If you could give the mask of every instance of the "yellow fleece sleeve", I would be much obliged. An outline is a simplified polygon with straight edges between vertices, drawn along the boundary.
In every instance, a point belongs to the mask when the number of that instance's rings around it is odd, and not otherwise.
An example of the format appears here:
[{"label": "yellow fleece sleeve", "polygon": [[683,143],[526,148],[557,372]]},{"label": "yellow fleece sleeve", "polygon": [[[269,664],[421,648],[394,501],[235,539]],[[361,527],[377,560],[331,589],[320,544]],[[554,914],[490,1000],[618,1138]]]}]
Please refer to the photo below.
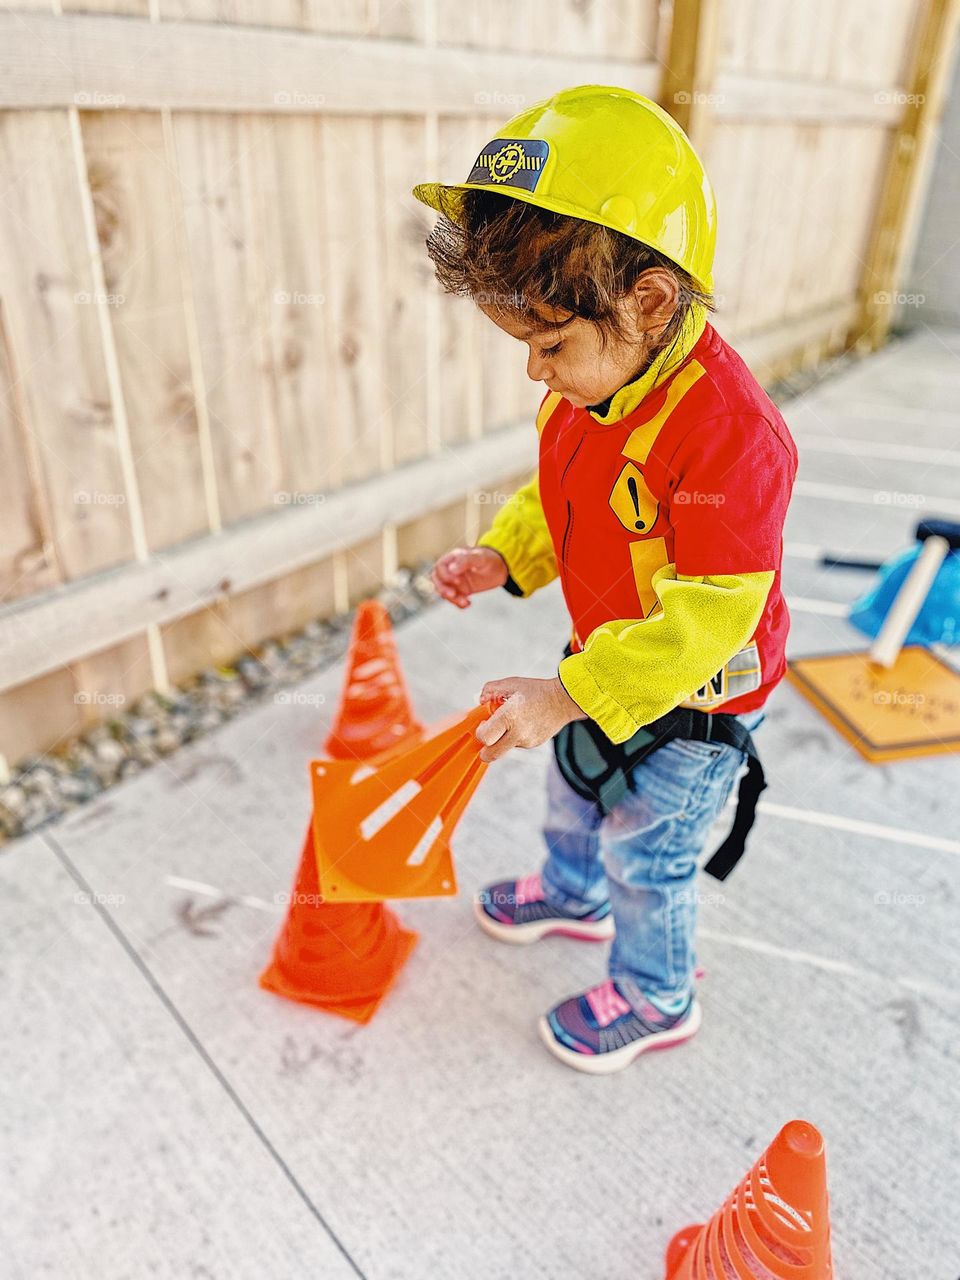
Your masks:
[{"label": "yellow fleece sleeve", "polygon": [[558,571],[553,543],[540,500],[538,474],[534,473],[530,482],[515,492],[499,510],[490,527],[478,540],[476,545],[489,547],[499,552],[506,562],[510,574],[523,596],[527,597],[556,578]]},{"label": "yellow fleece sleeve", "polygon": [[615,620],[599,626],[587,637],[583,650],[561,660],[558,676],[572,699],[616,743],[624,742],[645,725],[667,713],[704,685],[749,641],[759,621],[774,577],[774,571],[704,576],[678,575],[672,563],[655,572],[651,583],[661,607],[644,619]]}]

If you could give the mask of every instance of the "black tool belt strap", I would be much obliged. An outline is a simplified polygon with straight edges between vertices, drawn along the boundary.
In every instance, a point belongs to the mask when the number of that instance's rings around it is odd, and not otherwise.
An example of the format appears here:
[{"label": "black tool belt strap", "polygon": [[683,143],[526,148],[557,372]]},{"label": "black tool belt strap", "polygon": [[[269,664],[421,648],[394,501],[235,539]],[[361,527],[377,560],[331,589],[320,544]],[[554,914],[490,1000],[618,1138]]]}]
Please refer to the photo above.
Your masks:
[{"label": "black tool belt strap", "polygon": [[731,831],[703,868],[717,880],[725,880],[744,852],[747,835],[753,826],[758,800],[767,784],[752,736],[747,728],[733,714],[709,713],[679,706],[641,729],[627,741],[619,744],[613,743],[595,721],[588,719],[573,721],[554,735],[553,744],[558,766],[569,785],[583,798],[597,804],[605,814],[610,812],[634,786],[633,768],[647,756],[673,738],[730,745],[743,752],[747,759],[747,769],[740,783],[736,813]]}]

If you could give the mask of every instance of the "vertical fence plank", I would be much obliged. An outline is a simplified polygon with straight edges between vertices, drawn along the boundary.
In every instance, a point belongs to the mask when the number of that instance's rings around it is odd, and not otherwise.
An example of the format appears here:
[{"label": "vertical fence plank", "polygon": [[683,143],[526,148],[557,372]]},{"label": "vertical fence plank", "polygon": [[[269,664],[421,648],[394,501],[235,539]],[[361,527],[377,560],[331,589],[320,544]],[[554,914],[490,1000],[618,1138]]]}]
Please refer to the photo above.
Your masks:
[{"label": "vertical fence plank", "polygon": [[197,419],[177,259],[177,243],[166,167],[162,126],[158,113],[83,112],[81,124],[88,179],[93,200],[111,317],[147,541],[151,550],[166,547],[209,529],[202,472]]},{"label": "vertical fence plank", "polygon": [[323,158],[323,183],[328,252],[331,263],[329,302],[324,305],[333,343],[332,408],[335,427],[328,466],[331,485],[356,481],[381,470],[387,399],[383,360],[383,303],[381,285],[380,197],[382,176],[377,172],[377,123],[372,119],[347,116],[322,118]]},{"label": "vertical fence plank", "polygon": [[[436,303],[439,357],[439,432],[443,445],[449,445],[475,437],[477,421],[482,422],[480,379],[481,366],[477,346],[477,318],[464,299],[444,294]],[[478,130],[475,119],[443,116],[438,123],[439,148],[437,178],[444,181],[463,181],[487,137]],[[433,281],[430,289],[440,290]],[[490,129],[487,121],[482,128]]]},{"label": "vertical fence plank", "polygon": [[61,577],[38,457],[37,444],[27,426],[21,378],[10,340],[3,309],[0,305],[0,603],[6,604],[54,586]]},{"label": "vertical fence plank", "polygon": [[265,342],[266,298],[258,254],[261,232],[256,220],[258,195],[251,151],[256,143],[248,117],[186,113],[174,115],[176,155],[206,395],[221,514],[226,524],[267,508],[282,482],[282,465],[274,413],[275,403]]},{"label": "vertical fence plank", "polygon": [[265,370],[272,399],[282,460],[278,491],[270,499],[280,504],[298,500],[297,496],[331,487],[328,463],[334,442],[328,333],[330,267],[326,250],[326,228],[322,194],[324,176],[318,120],[305,114],[280,121],[275,117],[252,118],[249,122],[259,231],[256,251],[261,260],[264,283]]},{"label": "vertical fence plank", "polygon": [[49,501],[53,531],[66,578],[73,578],[133,558],[133,545],[97,312],[97,299],[83,227],[77,171],[68,119],[60,110],[0,113],[0,176],[5,194],[0,206],[0,274],[4,282],[5,319],[23,383],[26,428],[33,435]]},{"label": "vertical fence plank", "polygon": [[410,193],[412,186],[426,176],[426,134],[423,122],[413,118],[384,118],[381,123],[382,215],[384,249],[381,303],[385,330],[384,361],[393,461],[394,465],[427,455],[429,448],[427,390],[430,353],[428,348],[427,295],[433,270],[424,247],[425,233],[433,221],[423,215],[427,212]]},{"label": "vertical fence plank", "polygon": [[0,692],[0,779],[5,775],[7,763],[17,764],[32,754],[55,750],[69,742],[84,730],[84,722],[76,699],[78,691],[73,670],[61,668],[18,687]]}]

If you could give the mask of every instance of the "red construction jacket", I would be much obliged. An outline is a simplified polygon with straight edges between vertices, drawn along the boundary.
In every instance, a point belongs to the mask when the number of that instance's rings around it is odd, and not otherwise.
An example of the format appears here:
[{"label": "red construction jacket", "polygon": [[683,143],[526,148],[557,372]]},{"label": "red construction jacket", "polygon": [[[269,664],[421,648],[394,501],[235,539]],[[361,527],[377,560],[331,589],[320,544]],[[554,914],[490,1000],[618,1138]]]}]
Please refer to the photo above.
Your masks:
[{"label": "red construction jacket", "polygon": [[783,674],[789,617],[780,586],[783,524],[797,468],[797,451],[783,418],[739,356],[703,318],[678,364],[647,372],[639,382],[652,387],[623,417],[613,410],[576,408],[556,392],[544,396],[538,416],[540,455],[538,475],[506,503],[478,544],[493,546],[505,557],[517,594],[528,595],[558,575],[572,620],[571,655],[559,663],[558,674],[571,696],[616,742],[625,741],[642,726],[678,705],[737,713],[759,708]]}]

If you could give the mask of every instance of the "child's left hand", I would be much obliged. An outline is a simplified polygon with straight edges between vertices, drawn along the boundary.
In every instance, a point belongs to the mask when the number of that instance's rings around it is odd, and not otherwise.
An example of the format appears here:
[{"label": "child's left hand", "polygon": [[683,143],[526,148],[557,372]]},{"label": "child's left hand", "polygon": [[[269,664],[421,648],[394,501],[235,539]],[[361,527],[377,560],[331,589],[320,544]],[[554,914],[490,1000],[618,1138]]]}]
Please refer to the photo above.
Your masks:
[{"label": "child's left hand", "polygon": [[482,761],[489,763],[503,756],[513,747],[532,748],[550,739],[566,724],[577,719],[587,719],[586,715],[565,690],[559,678],[545,679],[510,677],[487,682],[483,687],[479,700],[481,704],[499,698],[506,699],[490,717],[478,726],[475,736],[485,745],[479,754]]}]

